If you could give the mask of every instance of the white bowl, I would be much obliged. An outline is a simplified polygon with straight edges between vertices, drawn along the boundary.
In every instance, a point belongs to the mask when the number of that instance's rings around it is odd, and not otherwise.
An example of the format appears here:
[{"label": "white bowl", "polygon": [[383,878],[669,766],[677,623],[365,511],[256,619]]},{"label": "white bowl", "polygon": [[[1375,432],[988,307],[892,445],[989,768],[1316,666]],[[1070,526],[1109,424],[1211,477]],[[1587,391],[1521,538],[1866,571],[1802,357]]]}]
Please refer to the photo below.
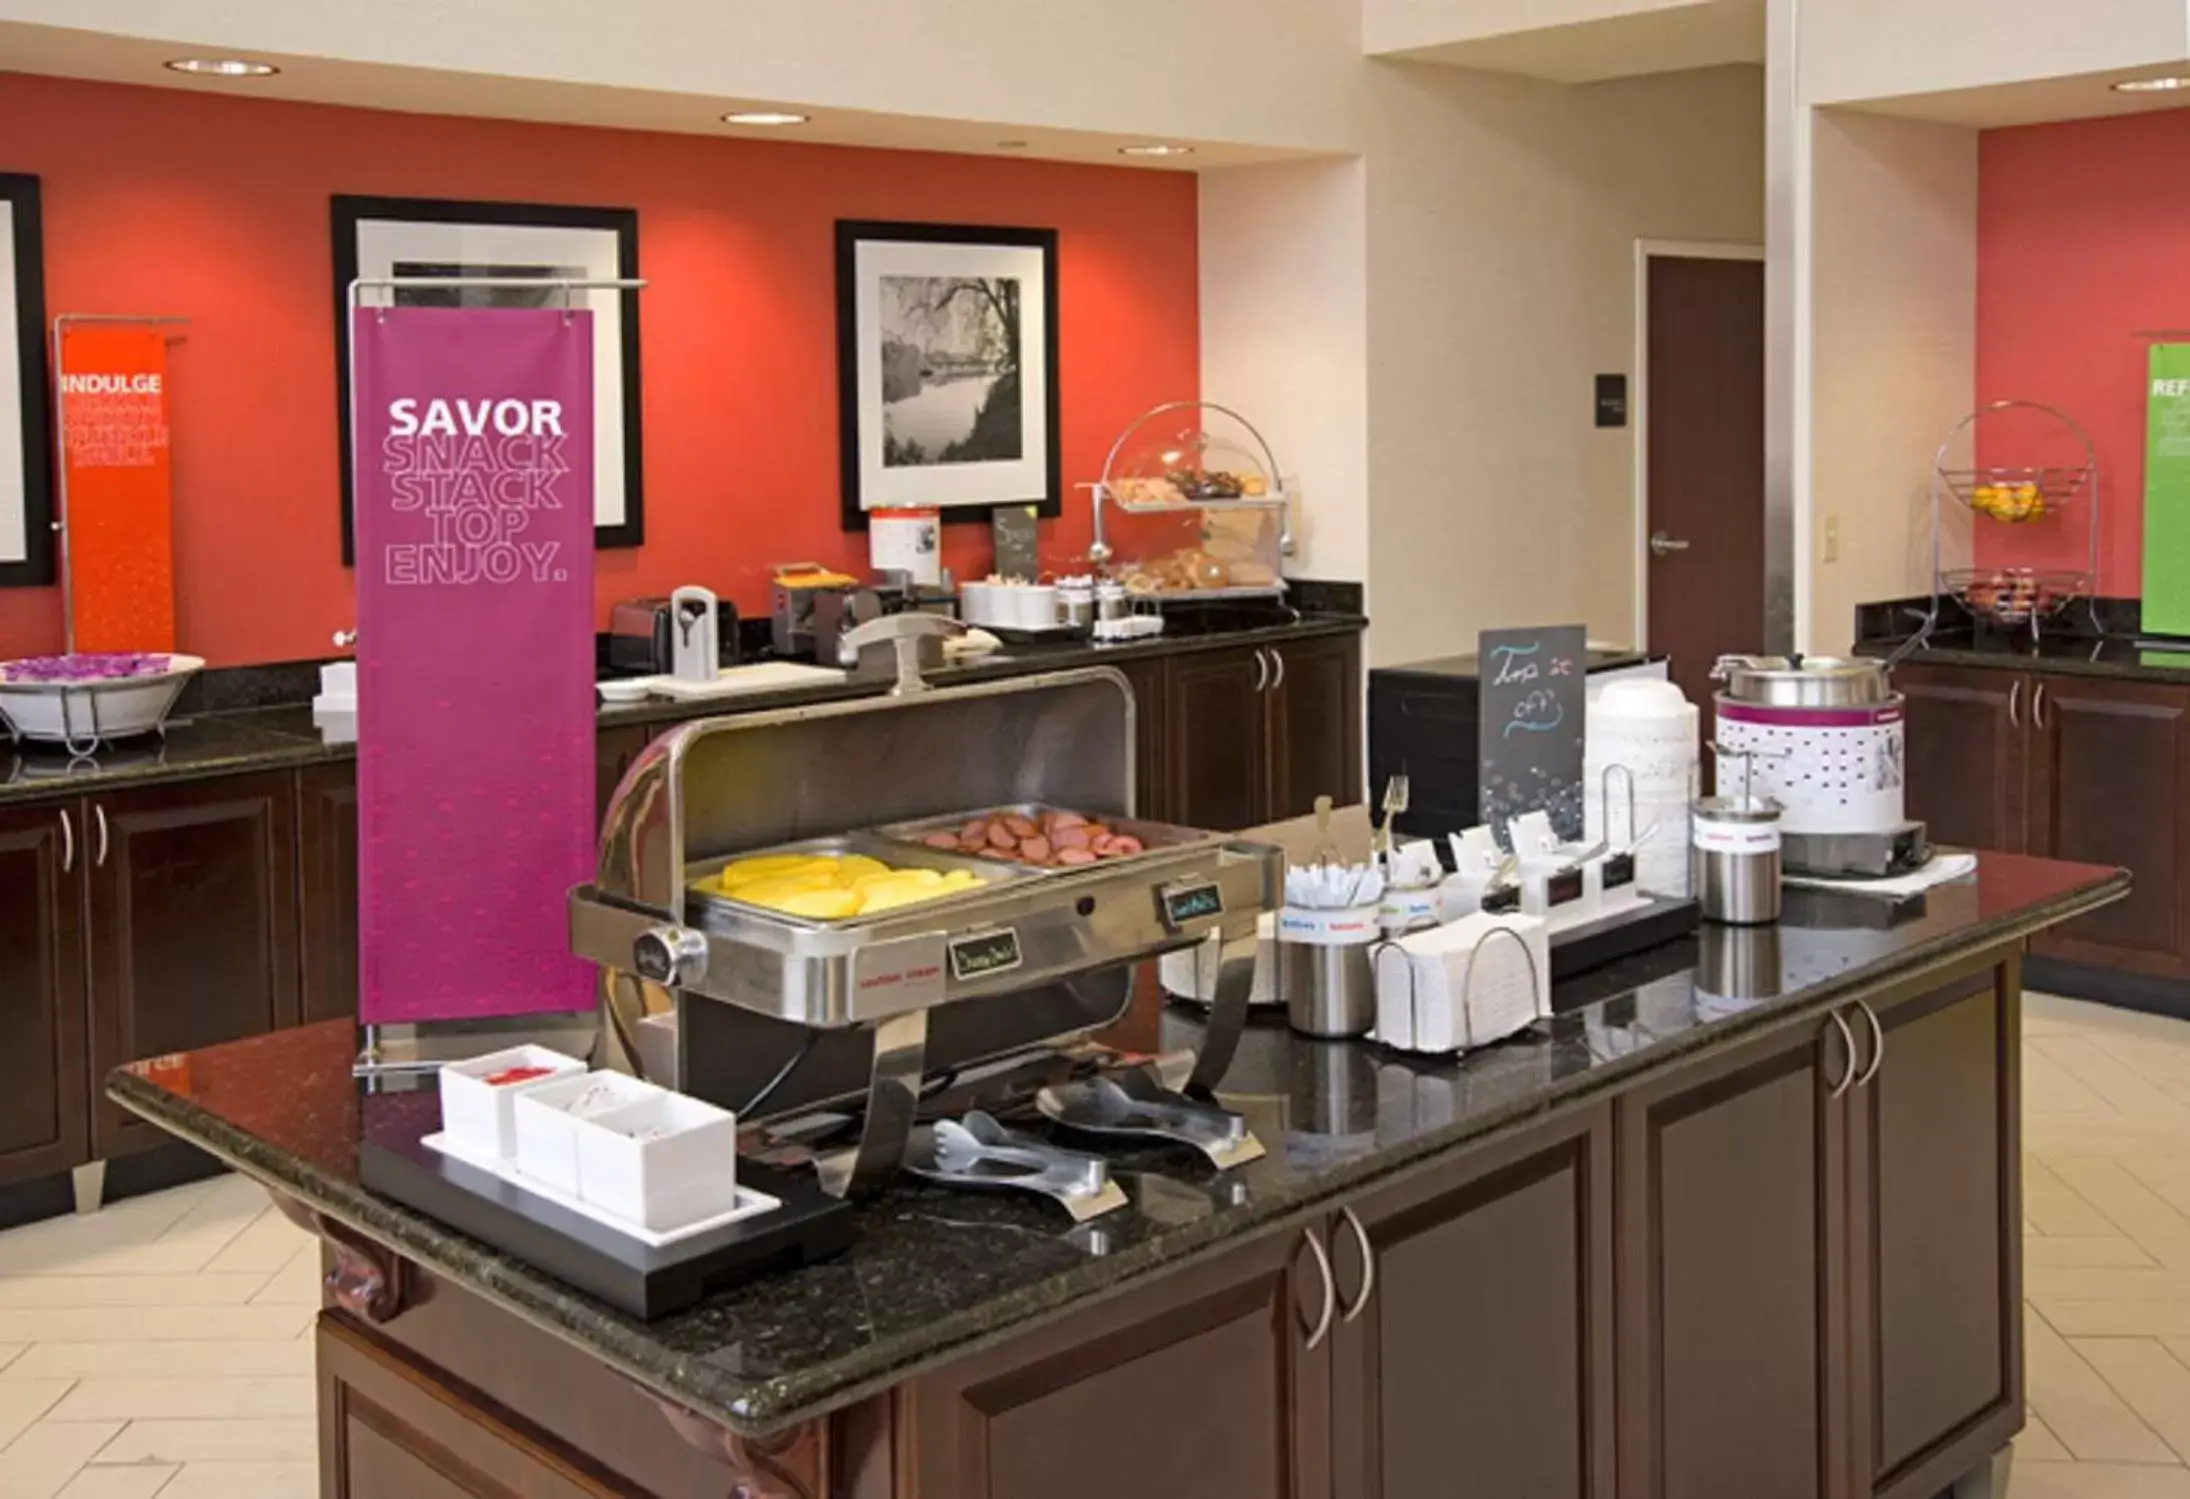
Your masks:
[{"label": "white bowl", "polygon": [[663,1093],[660,1087],[620,1073],[598,1071],[579,1075],[558,1077],[521,1092],[514,1102],[515,1156],[518,1171],[570,1195],[580,1195],[578,1122]]},{"label": "white bowl", "polygon": [[[515,1101],[525,1092],[560,1078],[585,1073],[585,1062],[545,1048],[527,1043],[440,1068],[439,1078],[443,1133],[454,1153],[493,1160],[507,1160],[516,1154]],[[543,1077],[495,1086],[485,1081],[487,1077],[515,1067],[545,1067],[550,1070]]]},{"label": "white bowl", "polygon": [[736,1204],[736,1120],[729,1112],[680,1094],[667,1092],[575,1122],[580,1199],[621,1219],[655,1231],[666,1231],[728,1211]]},{"label": "white bowl", "polygon": [[184,685],[204,664],[202,658],[170,653],[165,672],[125,678],[76,682],[16,681],[9,676],[10,663],[0,663],[0,717],[24,739],[89,748],[103,741],[144,733],[159,727]]}]

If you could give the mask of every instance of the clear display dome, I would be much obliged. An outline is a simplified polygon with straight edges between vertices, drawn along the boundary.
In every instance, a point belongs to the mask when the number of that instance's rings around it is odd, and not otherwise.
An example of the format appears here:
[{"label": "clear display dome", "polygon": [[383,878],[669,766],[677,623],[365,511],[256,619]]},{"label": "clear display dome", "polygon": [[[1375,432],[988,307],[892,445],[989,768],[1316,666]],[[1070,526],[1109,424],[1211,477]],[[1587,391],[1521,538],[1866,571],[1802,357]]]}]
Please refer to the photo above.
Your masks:
[{"label": "clear display dome", "polygon": [[[1231,409],[1208,402],[1178,401],[1157,406],[1130,425],[1114,444],[1096,498],[1094,561],[1134,593],[1206,598],[1282,592],[1281,561],[1289,546],[1285,523],[1288,500],[1277,463],[1256,428]],[[1115,510],[1106,524],[1105,505]]]}]

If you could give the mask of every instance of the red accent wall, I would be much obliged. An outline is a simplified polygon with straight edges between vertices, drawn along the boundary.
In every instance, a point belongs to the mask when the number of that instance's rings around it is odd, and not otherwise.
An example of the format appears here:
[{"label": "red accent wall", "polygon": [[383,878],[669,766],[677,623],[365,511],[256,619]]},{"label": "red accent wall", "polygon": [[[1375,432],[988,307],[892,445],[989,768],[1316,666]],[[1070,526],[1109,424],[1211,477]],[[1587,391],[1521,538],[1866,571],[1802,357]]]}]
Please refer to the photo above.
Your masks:
[{"label": "red accent wall", "polygon": [[[839,217],[1052,226],[1058,228],[1064,517],[1044,524],[1044,559],[1084,553],[1090,525],[1077,483],[1094,480],[1115,434],[1146,406],[1199,390],[1196,180],[1182,173],[409,115],[0,74],[0,168],[42,177],[48,311],[183,314],[192,321],[172,360],[179,643],[217,663],[326,656],[331,631],[352,624],[350,574],[340,565],[329,195],[339,193],[630,206],[640,215],[646,546],[598,557],[598,604],[702,582],[754,613],[765,609],[770,562],[808,559],[864,570],[866,535],[839,529],[833,225]],[[0,590],[0,658],[60,648],[58,590]],[[949,526],[944,561],[962,575],[988,567],[986,525]]]},{"label": "red accent wall", "polygon": [[[2120,598],[2141,595],[2146,340],[2133,336],[2141,329],[2190,329],[2190,196],[2181,189],[2190,172],[2190,109],[1987,131],[1980,138],[1977,393],[1980,400],[2028,398],[2058,406],[2088,430],[2098,448],[2102,490],[2101,591]],[[1981,527],[1981,560],[2081,567],[2087,542],[2083,518],[2028,528]],[[2005,428],[1984,454],[1988,461],[2015,462]]]}]

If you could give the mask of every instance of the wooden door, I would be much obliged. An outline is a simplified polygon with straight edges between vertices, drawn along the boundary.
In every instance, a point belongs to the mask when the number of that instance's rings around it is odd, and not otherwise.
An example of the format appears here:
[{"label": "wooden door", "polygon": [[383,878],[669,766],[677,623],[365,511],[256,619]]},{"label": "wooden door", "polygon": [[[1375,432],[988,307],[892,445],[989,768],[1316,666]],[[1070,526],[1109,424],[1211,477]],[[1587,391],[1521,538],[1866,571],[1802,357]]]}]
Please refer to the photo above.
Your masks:
[{"label": "wooden door", "polygon": [[953,1499],[1116,1499],[1120,1494],[1218,1499],[1327,1499],[1330,1493],[1331,1333],[1311,1350],[1306,1344],[1324,1303],[1326,1282],[1301,1229],[1264,1238],[1204,1265],[1172,1273],[1157,1284],[948,1366],[911,1386],[920,1496]]},{"label": "wooden door", "polygon": [[1136,816],[1153,821],[1174,821],[1170,814],[1167,756],[1168,743],[1166,661],[1160,656],[1117,663],[1133,689],[1135,714],[1135,746]]},{"label": "wooden door", "polygon": [[1167,661],[1164,717],[1167,728],[1168,811],[1172,821],[1195,828],[1229,831],[1258,826],[1267,821],[1269,775],[1267,746],[1268,688],[1275,674],[1271,660],[1261,648],[1236,648],[1184,653]]},{"label": "wooden door", "polygon": [[[94,1080],[121,1063],[266,1032],[299,1020],[294,786],[289,772],[276,772],[122,791],[89,799],[90,1032]],[[93,1123],[93,1152],[103,1158],[163,1142],[170,1137],[100,1097]]]},{"label": "wooden door", "polygon": [[580,1466],[583,1459],[559,1450],[549,1436],[510,1424],[475,1399],[445,1388],[429,1373],[323,1313],[316,1334],[319,1391],[320,1493],[330,1499],[473,1499],[477,1496],[524,1496],[528,1499],[613,1499],[635,1491],[597,1480]]},{"label": "wooden door", "polygon": [[1330,795],[1337,806],[1358,805],[1365,797],[1362,762],[1362,688],[1359,636],[1352,635],[1291,642],[1267,648],[1275,666],[1269,694],[1271,800],[1267,820],[1278,821],[1309,814],[1318,795]]},{"label": "wooden door", "polygon": [[1885,1499],[1930,1499],[2007,1442],[2022,1425],[2019,1096],[2019,979],[2009,967],[1981,971],[1887,1006],[1878,1013],[1885,1045],[1849,1096],[1852,1373],[1858,1396],[1849,1406],[1858,1491]]},{"label": "wooden door", "polygon": [[1906,815],[1925,822],[1932,841],[1972,849],[2019,852],[2025,848],[2026,780],[2029,738],[2025,727],[2032,696],[2032,682],[2016,672],[1907,663],[1894,672],[1894,686],[1906,698]]},{"label": "wooden door", "polygon": [[1696,703],[1711,703],[1710,667],[1720,653],[1765,649],[1764,400],[1764,278],[1762,261],[1651,256],[1646,275],[1647,359],[1644,397],[1647,533],[1663,535],[1673,550],[1647,552],[1649,648],[1671,654],[1671,676]]},{"label": "wooden door", "polygon": [[1838,1499],[1847,1492],[1844,1115],[1831,1090],[1854,1064],[1836,1026],[1823,1017],[1639,1085],[1617,1101],[1619,1454],[1621,1499]]},{"label": "wooden door", "polygon": [[302,968],[302,1018],[307,1021],[356,1017],[359,997],[358,849],[355,765],[345,762],[309,767],[298,774],[300,931]]},{"label": "wooden door", "polygon": [[1375,1275],[1367,1278],[1350,1223],[1332,1231],[1342,1313],[1333,1352],[1335,1494],[1342,1499],[1611,1499],[1614,1493],[1613,1140],[1611,1109],[1606,1104],[1380,1192],[1357,1207]]},{"label": "wooden door", "polygon": [[2190,688],[2092,677],[2037,677],[2030,710],[2033,748],[2029,826],[2031,852],[2067,860],[2129,868],[2135,880],[2128,897],[2033,938],[2033,950],[2050,957],[2171,978],[2190,976],[2190,796]]},{"label": "wooden door", "polygon": [[0,808],[0,954],[0,1155],[0,1183],[65,1171],[88,1158],[87,1065],[84,1034],[83,869],[87,854],[80,802],[60,801]]}]

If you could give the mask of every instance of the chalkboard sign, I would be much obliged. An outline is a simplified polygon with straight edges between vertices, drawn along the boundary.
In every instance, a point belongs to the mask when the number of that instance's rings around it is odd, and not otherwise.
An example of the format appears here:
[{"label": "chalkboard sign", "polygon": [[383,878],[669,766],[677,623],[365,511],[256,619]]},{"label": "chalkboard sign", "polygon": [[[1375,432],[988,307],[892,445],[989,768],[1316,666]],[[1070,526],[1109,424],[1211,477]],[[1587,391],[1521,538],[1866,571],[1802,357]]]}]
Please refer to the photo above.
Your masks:
[{"label": "chalkboard sign", "polygon": [[1505,847],[1507,820],[1526,812],[1545,810],[1562,840],[1579,840],[1583,830],[1583,760],[1586,693],[1586,632],[1580,625],[1482,632],[1479,638],[1480,736],[1479,813]]}]

